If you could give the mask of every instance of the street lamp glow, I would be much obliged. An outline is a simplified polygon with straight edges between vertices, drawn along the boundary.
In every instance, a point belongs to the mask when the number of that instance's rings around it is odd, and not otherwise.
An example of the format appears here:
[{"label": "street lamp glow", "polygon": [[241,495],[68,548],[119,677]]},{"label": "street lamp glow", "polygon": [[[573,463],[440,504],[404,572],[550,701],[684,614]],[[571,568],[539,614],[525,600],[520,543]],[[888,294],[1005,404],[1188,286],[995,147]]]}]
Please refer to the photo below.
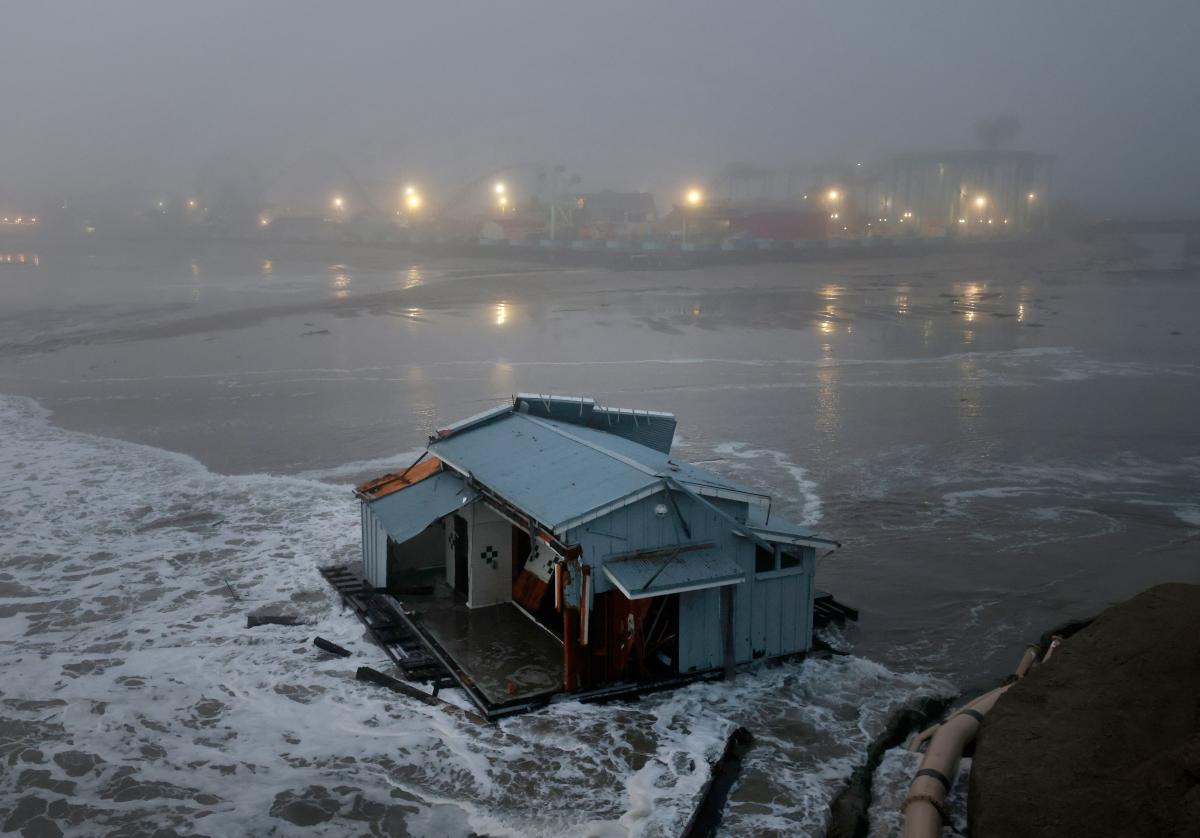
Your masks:
[{"label": "street lamp glow", "polygon": [[690,206],[695,207],[699,206],[703,201],[703,194],[698,188],[693,188],[688,190],[685,196],[686,203]]},{"label": "street lamp glow", "polygon": [[503,181],[495,183],[494,187],[494,191],[496,195],[502,196],[506,193],[507,189],[506,185]]},{"label": "street lamp glow", "polygon": [[831,189],[828,193],[828,199],[831,201],[837,201],[840,197],[840,193],[835,189]]},{"label": "street lamp glow", "polygon": [[508,206],[508,197],[505,195],[501,195],[498,199],[498,205],[502,208]]},{"label": "street lamp glow", "polygon": [[413,196],[416,192],[415,187],[410,185],[406,186],[404,191],[406,196]]},{"label": "street lamp glow", "polygon": [[980,195],[975,198],[975,203],[977,207],[982,208],[987,205],[987,200],[984,195]]},{"label": "street lamp glow", "polygon": [[1027,197],[1029,201],[1032,201],[1036,199],[1036,193],[1032,192],[1030,192]]},{"label": "street lamp glow", "polygon": [[343,197],[339,195],[335,195],[332,199],[332,203],[333,207],[337,210],[341,210],[345,207],[345,202]]},{"label": "street lamp glow", "polygon": [[261,215],[259,218],[259,223],[260,227],[267,227],[271,224],[271,219],[265,215]]},{"label": "street lamp glow", "polygon": [[418,210],[422,204],[422,198],[415,190],[409,192],[406,198],[406,204],[409,210],[412,211]]},{"label": "street lamp glow", "polygon": [[191,208],[196,208],[197,204],[196,200],[194,199],[189,199],[187,203],[188,207]]}]

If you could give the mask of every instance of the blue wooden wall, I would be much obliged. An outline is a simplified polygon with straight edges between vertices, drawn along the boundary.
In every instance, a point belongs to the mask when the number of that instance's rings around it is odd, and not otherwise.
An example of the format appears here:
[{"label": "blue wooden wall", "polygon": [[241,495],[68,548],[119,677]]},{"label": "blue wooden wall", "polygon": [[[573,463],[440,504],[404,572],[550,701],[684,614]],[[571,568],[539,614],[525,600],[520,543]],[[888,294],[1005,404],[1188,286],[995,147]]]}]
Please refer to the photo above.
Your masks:
[{"label": "blue wooden wall", "polygon": [[[675,500],[690,529],[690,537],[680,533],[673,511],[661,518],[654,514],[655,507],[667,501],[662,493],[651,496],[567,532],[566,542],[582,546],[582,560],[592,565],[593,594],[615,589],[601,570],[606,558],[681,543],[711,541],[741,565],[747,579],[734,587],[734,654],[737,664],[756,659],[805,651],[811,646],[813,576],[815,569],[815,551],[811,548],[795,548],[804,554],[799,567],[755,577],[753,542],[732,532],[728,521],[684,495],[675,492]],[[679,671],[701,671],[721,667],[724,657],[720,588],[680,593]],[[715,498],[712,503],[737,520],[746,521],[746,503]],[[567,594],[568,602],[578,605],[580,589],[577,573]]]}]

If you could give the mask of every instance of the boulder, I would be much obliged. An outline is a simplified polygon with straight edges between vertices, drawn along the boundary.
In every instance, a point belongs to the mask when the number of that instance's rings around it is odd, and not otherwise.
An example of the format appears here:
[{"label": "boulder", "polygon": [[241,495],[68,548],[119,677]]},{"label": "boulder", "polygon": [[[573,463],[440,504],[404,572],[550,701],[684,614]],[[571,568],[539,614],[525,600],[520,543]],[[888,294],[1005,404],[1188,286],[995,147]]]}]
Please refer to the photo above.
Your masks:
[{"label": "boulder", "polygon": [[1007,691],[987,716],[980,731],[970,781],[968,816],[972,838],[1115,836],[1166,838],[1200,837],[1200,585],[1163,584],[1102,612],[1095,621],[1063,643],[1052,657]]}]

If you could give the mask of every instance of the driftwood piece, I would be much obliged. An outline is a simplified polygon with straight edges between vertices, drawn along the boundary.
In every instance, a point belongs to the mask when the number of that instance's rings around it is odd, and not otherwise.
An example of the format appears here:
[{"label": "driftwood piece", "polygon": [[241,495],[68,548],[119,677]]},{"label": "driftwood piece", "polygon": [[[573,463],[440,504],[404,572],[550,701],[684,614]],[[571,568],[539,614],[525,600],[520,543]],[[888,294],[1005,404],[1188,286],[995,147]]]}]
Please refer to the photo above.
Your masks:
[{"label": "driftwood piece", "polygon": [[319,636],[314,638],[313,644],[318,648],[333,655],[341,657],[347,657],[351,656],[351,652],[343,647]]}]

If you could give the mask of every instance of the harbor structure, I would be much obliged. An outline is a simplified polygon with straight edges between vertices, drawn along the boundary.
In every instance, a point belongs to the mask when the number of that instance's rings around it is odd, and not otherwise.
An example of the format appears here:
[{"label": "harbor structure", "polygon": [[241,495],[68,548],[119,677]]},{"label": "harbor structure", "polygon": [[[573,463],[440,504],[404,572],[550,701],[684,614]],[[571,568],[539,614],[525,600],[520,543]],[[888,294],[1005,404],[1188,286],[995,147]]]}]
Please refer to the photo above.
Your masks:
[{"label": "harbor structure", "polygon": [[751,661],[806,653],[813,645],[816,556],[839,545],[777,515],[770,495],[670,455],[677,419],[668,413],[605,407],[588,398],[519,394],[502,406],[436,431],[416,465],[358,486],[362,533],[362,573],[367,588],[388,605],[433,658],[444,664],[484,713],[493,717],[543,704],[562,692],[581,697],[605,696],[722,674]]},{"label": "harbor structure", "polygon": [[1009,234],[1037,233],[1047,225],[1054,157],[1026,151],[990,149],[931,151],[896,155],[872,167],[861,188],[862,214],[875,230],[893,234],[906,233],[925,236]]}]

